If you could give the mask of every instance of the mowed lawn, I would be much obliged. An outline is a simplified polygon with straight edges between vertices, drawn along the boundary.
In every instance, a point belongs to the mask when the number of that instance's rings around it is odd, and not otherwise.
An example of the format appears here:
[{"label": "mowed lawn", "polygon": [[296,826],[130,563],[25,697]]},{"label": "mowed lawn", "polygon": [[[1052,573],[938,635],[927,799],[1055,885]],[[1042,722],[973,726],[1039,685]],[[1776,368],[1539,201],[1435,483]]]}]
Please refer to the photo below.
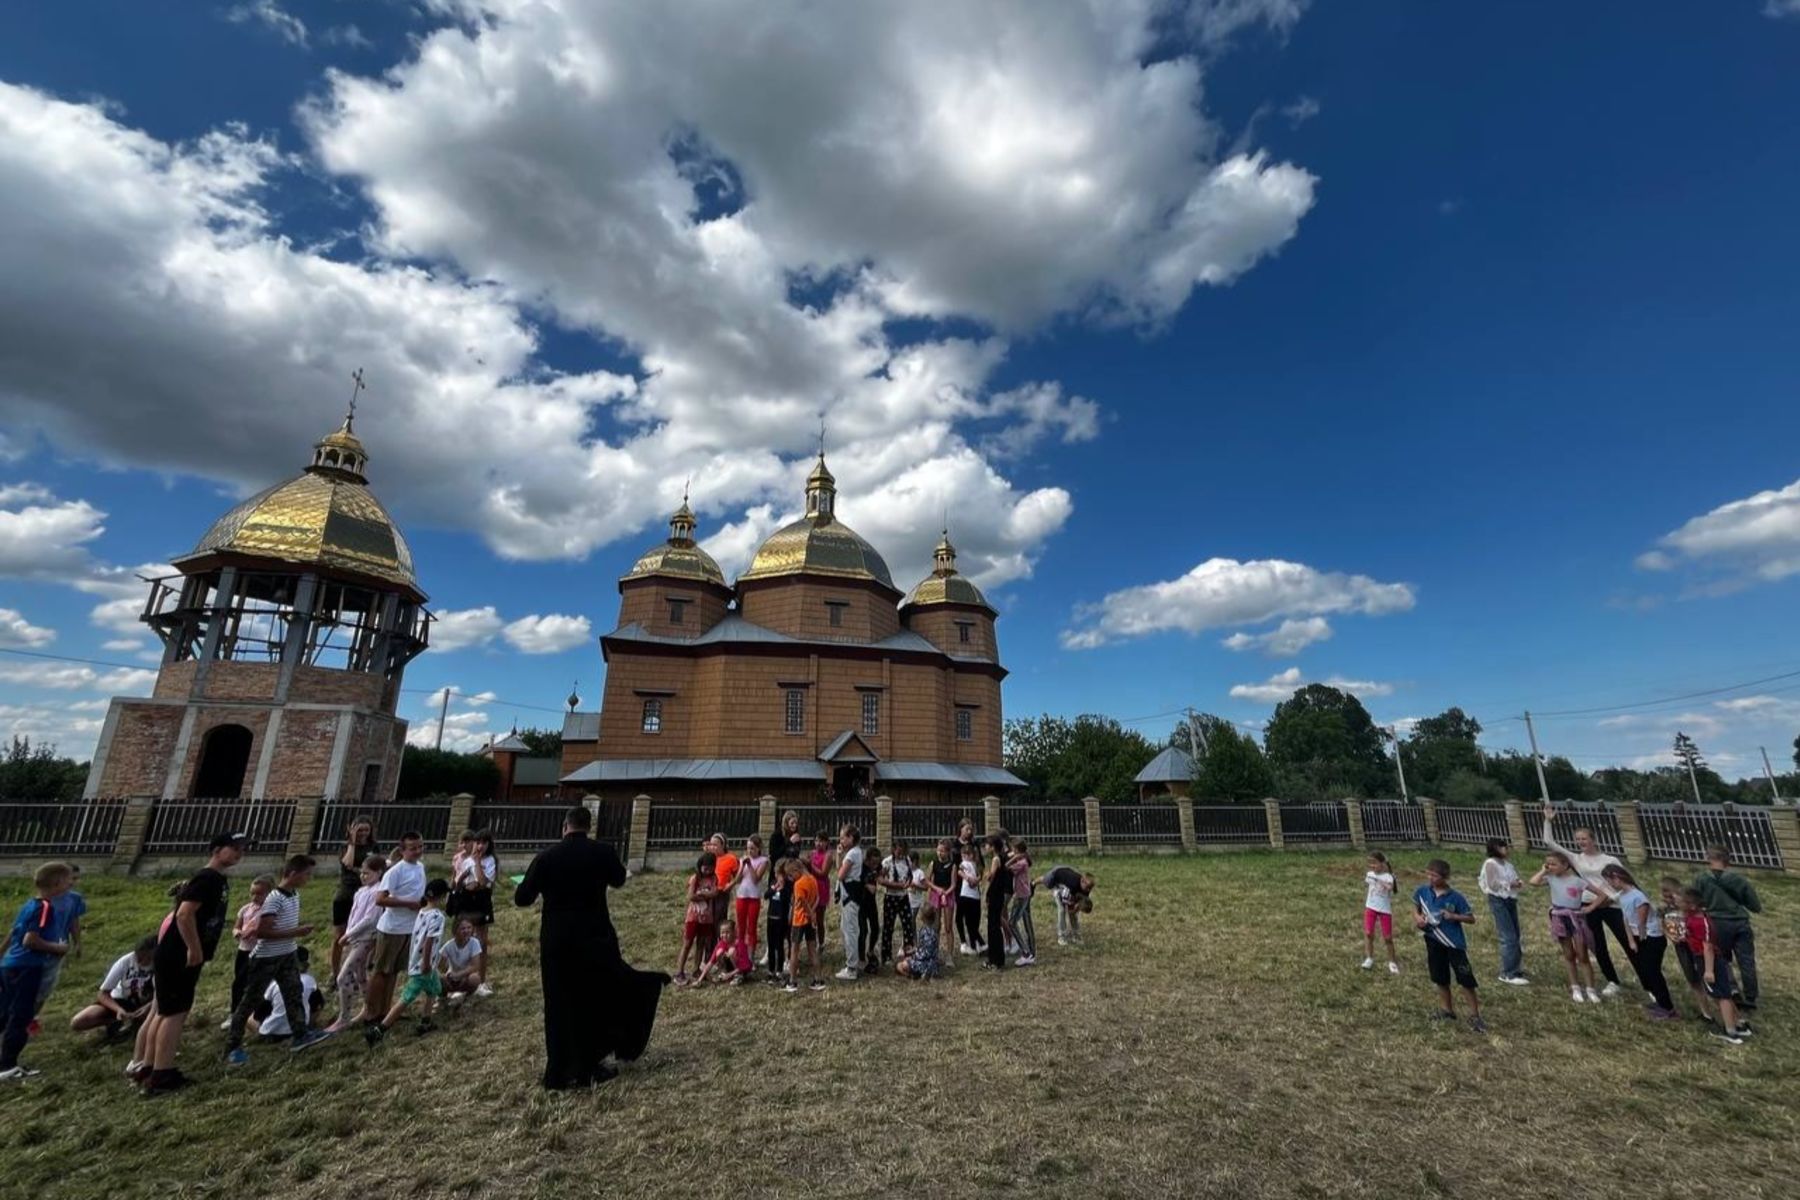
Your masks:
[{"label": "mowed lawn", "polygon": [[[1708,1039],[1700,1023],[1649,1024],[1633,998],[1596,1009],[1570,1004],[1537,915],[1527,925],[1528,990],[1498,986],[1486,913],[1472,936],[1492,1033],[1428,1023],[1433,1002],[1417,935],[1401,937],[1403,976],[1360,972],[1361,855],[1265,852],[1187,857],[1109,857],[1085,863],[1101,879],[1084,949],[1055,947],[1049,902],[1037,902],[1042,965],[993,976],[964,959],[948,982],[924,986],[883,978],[790,997],[766,986],[667,992],[652,1049],[617,1081],[581,1097],[541,1093],[534,915],[507,909],[500,928],[495,997],[422,1039],[403,1031],[373,1052],[355,1037],[300,1055],[254,1047],[251,1066],[231,1073],[220,1064],[229,946],[208,973],[182,1063],[199,1084],[183,1095],[145,1101],[120,1076],[128,1048],[70,1036],[65,1025],[111,960],[156,923],[168,881],[88,878],[87,953],[69,965],[27,1059],[43,1077],[0,1091],[0,1194],[11,1196],[759,1196],[764,1195],[1031,1196],[1792,1196],[1800,1186],[1800,1052],[1792,1032],[1800,1007],[1800,885],[1758,877],[1769,910],[1757,924],[1765,996],[1755,1043],[1736,1049]],[[615,915],[629,958],[673,970],[681,908],[678,877],[646,874],[615,895]],[[307,918],[326,915],[330,884],[317,882],[303,897]],[[9,917],[27,890],[10,878],[0,885]],[[1452,856],[1471,893],[1476,858]],[[1402,852],[1395,863],[1412,873],[1428,855]]]}]

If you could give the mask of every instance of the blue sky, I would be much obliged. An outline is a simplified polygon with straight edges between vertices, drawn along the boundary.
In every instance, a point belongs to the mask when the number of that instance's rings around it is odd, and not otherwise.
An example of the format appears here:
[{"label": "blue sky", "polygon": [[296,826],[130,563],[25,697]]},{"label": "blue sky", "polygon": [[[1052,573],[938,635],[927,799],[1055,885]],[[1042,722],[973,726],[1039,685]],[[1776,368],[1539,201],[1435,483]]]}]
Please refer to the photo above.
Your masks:
[{"label": "blue sky", "polygon": [[746,17],[711,8],[320,1],[312,4],[10,6],[0,20],[0,308],[0,646],[92,662],[0,654],[0,725],[87,752],[109,691],[145,687],[129,570],[183,553],[234,497],[300,468],[363,366],[371,482],[406,529],[445,636],[409,670],[406,714],[421,724],[441,686],[496,699],[453,703],[452,745],[553,717],[571,683],[597,699],[617,577],[654,540],[690,476],[703,536],[730,570],[794,508],[822,410],[849,521],[879,545],[903,587],[925,573],[941,515],[1000,610],[1009,713],[1108,711],[1160,737],[1183,704],[1255,723],[1295,681],[1346,680],[1384,722],[1460,705],[1490,722],[1491,745],[1518,744],[1518,711],[1603,710],[1545,721],[1544,746],[1590,766],[1659,760],[1684,727],[1728,774],[1750,773],[1760,744],[1782,763],[1800,726],[1800,676],[1632,710],[1625,705],[1800,671],[1790,632],[1800,590],[1800,384],[1792,351],[1800,246],[1800,14],[1786,3],[1434,6],[1227,0],[1133,6],[908,6],[884,14],[767,3]]}]

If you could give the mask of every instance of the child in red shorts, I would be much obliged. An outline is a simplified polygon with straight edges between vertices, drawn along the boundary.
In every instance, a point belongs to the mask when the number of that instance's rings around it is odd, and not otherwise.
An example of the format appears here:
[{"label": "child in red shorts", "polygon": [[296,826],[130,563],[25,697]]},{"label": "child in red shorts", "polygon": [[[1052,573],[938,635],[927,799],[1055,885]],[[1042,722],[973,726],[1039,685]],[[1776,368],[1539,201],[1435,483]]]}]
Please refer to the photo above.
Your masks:
[{"label": "child in red shorts", "polygon": [[1371,852],[1368,856],[1365,878],[1366,892],[1364,915],[1365,957],[1361,964],[1361,969],[1368,970],[1374,967],[1374,939],[1377,928],[1386,946],[1389,972],[1396,975],[1401,972],[1395,951],[1392,933],[1392,899],[1396,885],[1396,880],[1386,856],[1379,852]]},{"label": "child in red shorts", "polygon": [[715,930],[713,901],[718,891],[715,856],[711,851],[700,854],[694,873],[687,880],[687,901],[684,919],[683,944],[674,983],[683,987],[689,982],[686,967],[690,953],[699,945],[696,960],[696,977],[703,966],[714,939]]}]

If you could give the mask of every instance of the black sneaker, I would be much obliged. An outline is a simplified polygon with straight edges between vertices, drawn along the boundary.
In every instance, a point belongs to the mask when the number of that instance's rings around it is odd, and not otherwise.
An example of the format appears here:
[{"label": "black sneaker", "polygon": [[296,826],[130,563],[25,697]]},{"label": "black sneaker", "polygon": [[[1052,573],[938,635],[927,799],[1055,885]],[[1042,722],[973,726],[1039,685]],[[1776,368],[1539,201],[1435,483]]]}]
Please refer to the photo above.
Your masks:
[{"label": "black sneaker", "polygon": [[1746,1039],[1754,1036],[1754,1031],[1747,1022],[1740,1020],[1736,1028],[1733,1032],[1741,1039]]},{"label": "black sneaker", "polygon": [[1710,1036],[1732,1045],[1744,1045],[1744,1039],[1735,1033],[1718,1029],[1711,1030]]},{"label": "black sneaker", "polygon": [[425,1035],[435,1031],[437,1027],[433,1021],[429,1018],[423,1018],[418,1021],[416,1028],[416,1032],[420,1035]]},{"label": "black sneaker", "polygon": [[383,1026],[377,1023],[369,1023],[364,1030],[364,1037],[368,1046],[373,1047],[380,1044],[384,1040],[387,1031]]},{"label": "black sneaker", "polygon": [[166,1072],[153,1072],[143,1089],[143,1094],[146,1098],[164,1095],[184,1089],[192,1083],[179,1069],[172,1069]]}]

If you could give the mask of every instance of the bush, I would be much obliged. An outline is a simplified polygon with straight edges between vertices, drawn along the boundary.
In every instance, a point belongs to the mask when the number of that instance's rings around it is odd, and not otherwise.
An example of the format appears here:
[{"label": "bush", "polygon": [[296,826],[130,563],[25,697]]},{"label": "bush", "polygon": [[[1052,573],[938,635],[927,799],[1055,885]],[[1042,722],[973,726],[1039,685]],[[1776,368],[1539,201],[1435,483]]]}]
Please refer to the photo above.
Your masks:
[{"label": "bush", "polygon": [[1505,788],[1494,780],[1470,770],[1457,770],[1449,773],[1444,779],[1442,786],[1442,803],[1455,807],[1500,805],[1510,798]]}]

